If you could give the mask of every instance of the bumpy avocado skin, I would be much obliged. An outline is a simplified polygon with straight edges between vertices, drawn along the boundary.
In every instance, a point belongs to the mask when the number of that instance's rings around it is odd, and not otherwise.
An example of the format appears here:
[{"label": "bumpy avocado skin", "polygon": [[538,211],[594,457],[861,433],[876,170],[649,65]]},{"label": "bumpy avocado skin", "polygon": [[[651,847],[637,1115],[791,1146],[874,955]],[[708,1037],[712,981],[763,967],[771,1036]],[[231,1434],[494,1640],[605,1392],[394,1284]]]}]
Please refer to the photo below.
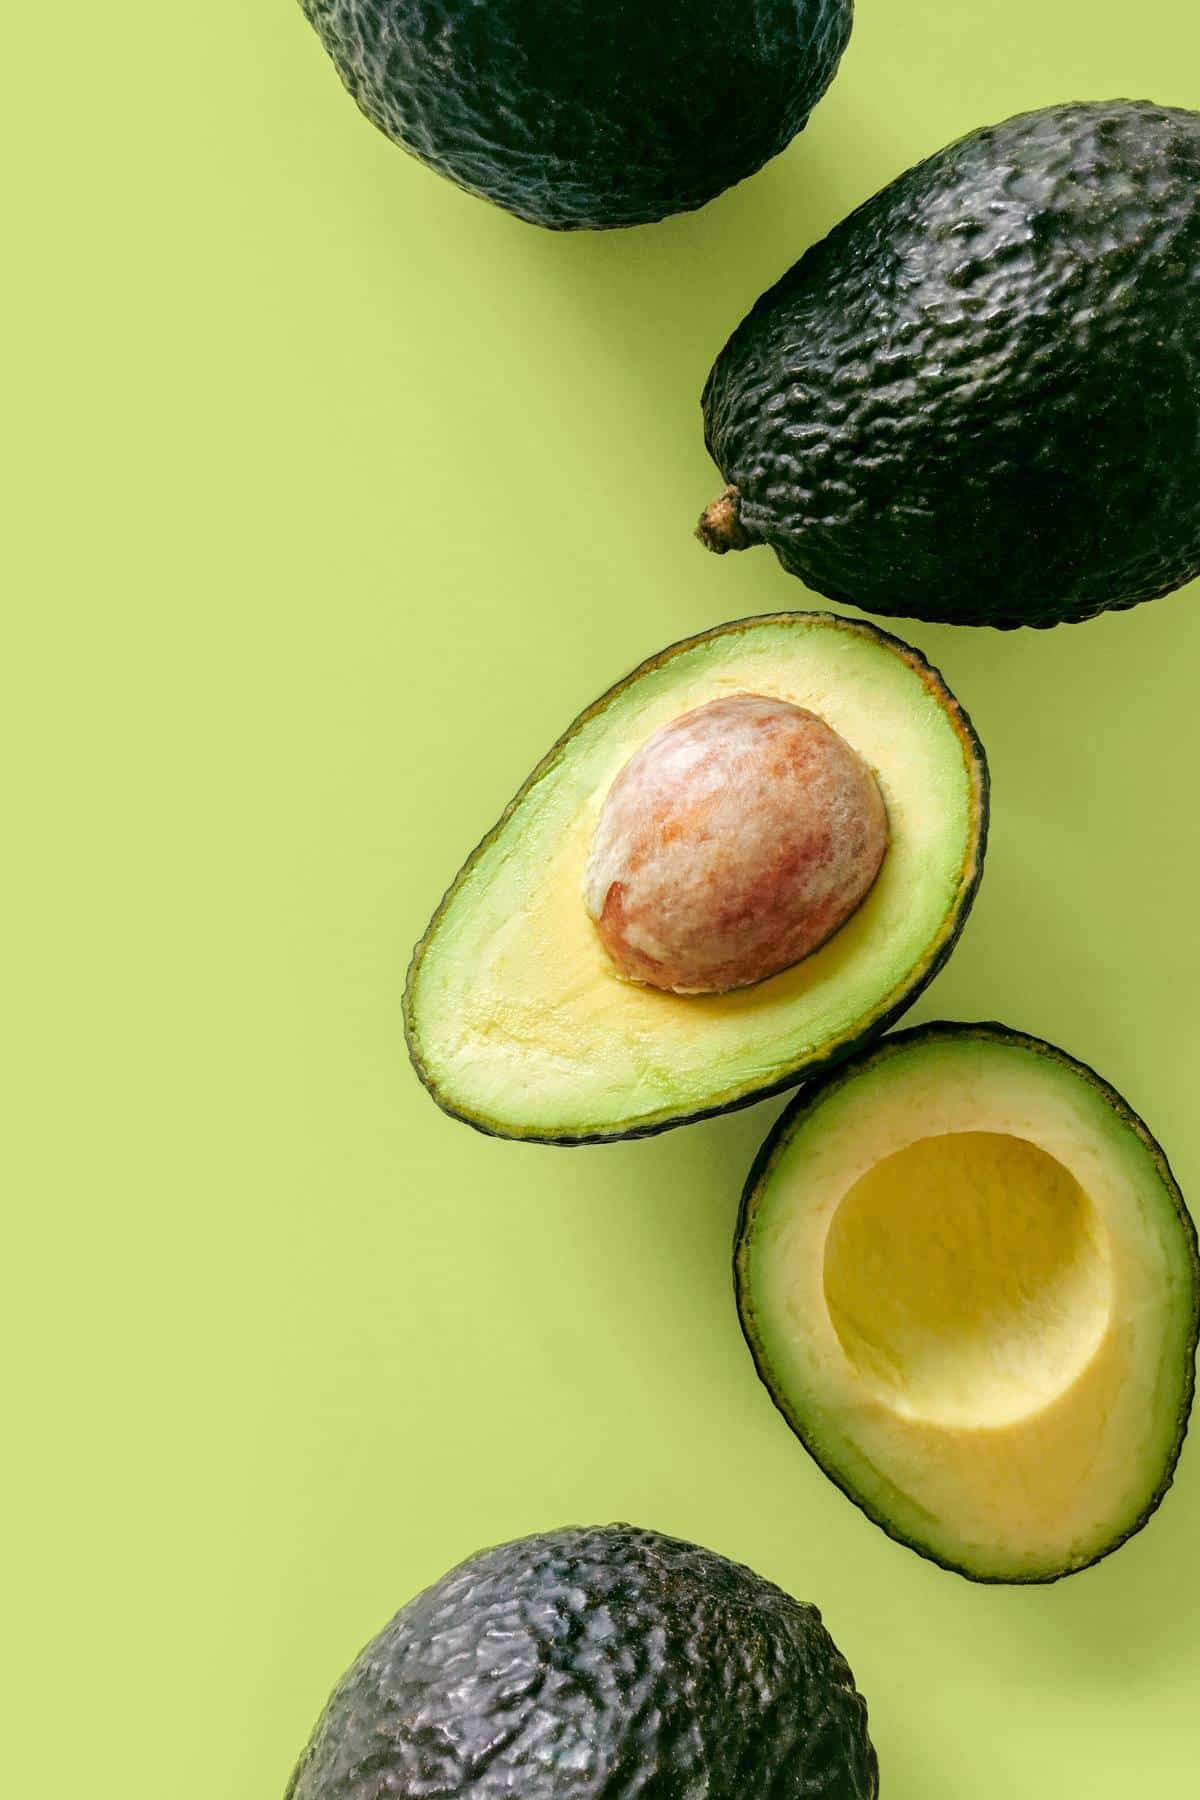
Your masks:
[{"label": "bumpy avocado skin", "polygon": [[533,223],[559,229],[631,226],[700,206],[786,148],[832,80],[852,27],[853,0],[485,0],[300,0],[353,97],[378,128],[440,173]]},{"label": "bumpy avocado skin", "polygon": [[[818,1467],[868,1519],[899,1544],[946,1571],[983,1586],[1045,1586],[1060,1581],[1107,1558],[1143,1529],[1155,1514],[1171,1488],[1188,1431],[1195,1391],[1195,1361],[1200,1338],[1200,1247],[1195,1226],[1164,1151],[1142,1119],[1096,1070],[1054,1045],[995,1021],[935,1021],[889,1035],[804,1088],[782,1112],[759,1150],[744,1186],[734,1241],[733,1266],[734,1288],[742,1333],[769,1398]],[[770,1176],[774,1160],[804,1117],[840,1086],[852,1082],[880,1062],[921,1043],[972,1040],[1010,1045],[1065,1066],[1093,1087],[1147,1149],[1174,1204],[1188,1252],[1192,1318],[1185,1356],[1185,1380],[1175,1423],[1174,1446],[1155,1491],[1137,1520],[1090,1559],[1042,1574],[1023,1576],[990,1576],[939,1554],[932,1545],[913,1541],[826,1462],[805,1421],[774,1376],[770,1358],[762,1344],[748,1286],[743,1275],[743,1251],[749,1240],[761,1193]]]},{"label": "bumpy avocado skin", "polygon": [[1142,102],[1056,106],[975,133],[914,168],[844,221],[761,299],[719,356],[703,398],[708,448],[739,494],[744,538],[773,546],[785,568],[821,594],[879,613],[966,624],[1053,626],[1163,595],[1200,574],[1200,115]]},{"label": "bumpy avocado skin", "polygon": [[878,1763],[867,1732],[867,1708],[818,1614],[743,1567],[710,1551],[644,1530],[620,1526],[558,1531],[490,1549],[462,1564],[405,1607],[362,1654],[337,1686],[287,1789],[287,1800],[421,1800],[434,1794],[465,1800],[595,1800],[637,1794],[648,1800],[741,1800],[805,1794],[825,1800],[875,1800]]}]

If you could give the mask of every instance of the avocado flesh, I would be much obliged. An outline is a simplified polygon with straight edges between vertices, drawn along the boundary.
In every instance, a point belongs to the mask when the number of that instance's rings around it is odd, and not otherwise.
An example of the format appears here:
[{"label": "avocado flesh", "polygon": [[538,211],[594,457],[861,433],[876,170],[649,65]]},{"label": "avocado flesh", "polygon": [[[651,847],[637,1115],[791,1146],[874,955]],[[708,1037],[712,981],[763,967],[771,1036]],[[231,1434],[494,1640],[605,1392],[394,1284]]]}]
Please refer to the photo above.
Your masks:
[{"label": "avocado flesh", "polygon": [[1093,1072],[1049,1046],[999,1027],[938,1025],[896,1035],[794,1103],[766,1145],[746,1190],[736,1254],[737,1297],[747,1338],[771,1396],[822,1468],[877,1524],[924,1555],[977,1581],[1052,1581],[1099,1559],[1145,1523],[1170,1484],[1191,1408],[1199,1288],[1195,1232],[1163,1154],[1142,1124]]},{"label": "avocado flesh", "polygon": [[[950,953],[981,875],[987,820],[987,780],[982,751],[957,703],[920,655],[868,625],[820,613],[770,615],[722,627],[653,658],[584,713],[542,762],[457,878],[414,956],[406,997],[406,1024],[413,1064],[439,1104],[459,1118],[494,1134],[559,1142],[598,1141],[664,1129],[786,1088],[900,1014]],[[841,931],[808,959],[756,986],[721,995],[683,996],[636,985],[618,977],[584,908],[584,873],[597,817],[616,774],[658,727],[719,696],[746,692],[784,699],[817,713],[855,749],[876,776],[888,813],[890,846],[871,893]]]},{"label": "avocado flesh", "polygon": [[818,1611],[715,1552],[655,1532],[615,1525],[550,1532],[484,1551],[452,1570],[401,1610],[339,1681],[288,1786],[290,1800],[631,1800],[635,1795],[722,1800],[809,1795],[828,1800],[876,1800],[878,1764],[868,1733],[866,1706]]},{"label": "avocado flesh", "polygon": [[902,175],[814,246],[756,305],[718,357],[702,399],[708,448],[736,496],[706,513],[699,535],[716,550],[766,543],[809,589],[880,614],[1005,628],[1073,622],[1169,593],[1200,574],[1200,115],[1141,102],[1057,106],[975,132]]},{"label": "avocado flesh", "polygon": [[635,8],[619,0],[328,0],[302,0],[301,4],[360,109],[387,135],[440,173],[530,222],[560,230],[637,225],[703,204],[786,148],[832,80],[852,29],[853,0],[644,0]]}]

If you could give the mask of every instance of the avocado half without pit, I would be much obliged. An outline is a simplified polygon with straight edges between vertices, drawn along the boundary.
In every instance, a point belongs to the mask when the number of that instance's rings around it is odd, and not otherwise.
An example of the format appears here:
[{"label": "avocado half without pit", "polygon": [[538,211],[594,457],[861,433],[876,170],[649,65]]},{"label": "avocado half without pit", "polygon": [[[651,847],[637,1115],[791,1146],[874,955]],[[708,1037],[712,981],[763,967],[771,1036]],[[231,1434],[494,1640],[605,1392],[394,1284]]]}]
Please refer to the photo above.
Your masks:
[{"label": "avocado half without pit", "polygon": [[700,1546],[625,1525],[549,1532],[480,1552],[405,1605],[340,1680],[292,1776],[285,1800],[564,1800],[626,1800],[636,1795],[727,1800],[807,1795],[829,1800],[875,1800],[880,1788],[864,1700],[819,1614],[746,1568]]},{"label": "avocado half without pit", "polygon": [[416,1070],[442,1108],[487,1133],[569,1144],[643,1135],[736,1107],[793,1085],[886,1027],[910,1005],[952,950],[980,880],[987,832],[987,775],[983,752],[963,710],[920,654],[869,625],[823,613],[787,613],[741,621],[682,642],[644,664],[586,711],[547,754],[455,880],[414,955],[404,1002],[408,1042]]},{"label": "avocado half without pit", "polygon": [[768,1138],[746,1185],[735,1253],[736,1288],[744,1332],[772,1399],[822,1469],[881,1528],[928,1558],[980,1582],[1047,1582],[1101,1559],[1144,1525],[1167,1491],[1180,1452],[1192,1402],[1200,1284],[1195,1231],[1163,1152],[1139,1119],[1096,1073],[1048,1044],[995,1025],[936,1024],[892,1036],[797,1097]]}]

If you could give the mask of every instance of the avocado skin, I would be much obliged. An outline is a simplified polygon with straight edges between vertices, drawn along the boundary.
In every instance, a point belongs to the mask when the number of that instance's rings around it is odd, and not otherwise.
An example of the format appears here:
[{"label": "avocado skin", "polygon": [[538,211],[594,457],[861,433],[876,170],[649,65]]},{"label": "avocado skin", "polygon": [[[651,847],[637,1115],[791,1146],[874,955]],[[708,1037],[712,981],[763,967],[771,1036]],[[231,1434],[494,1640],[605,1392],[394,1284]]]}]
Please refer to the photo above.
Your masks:
[{"label": "avocado skin", "polygon": [[818,1614],[750,1571],[706,1549],[629,1526],[555,1531],[482,1552],[459,1566],[406,1606],[365,1650],[339,1683],[288,1785],[286,1800],[418,1800],[434,1794],[469,1800],[597,1800],[636,1793],[657,1800],[702,1793],[710,1800],[806,1794],[829,1800],[873,1800],[878,1793],[877,1758],[867,1735],[867,1707]]},{"label": "avocado skin", "polygon": [[300,0],[361,111],[387,135],[444,176],[533,223],[559,229],[631,226],[702,205],[786,148],[832,80],[852,27],[851,0],[485,0]]},{"label": "avocado skin", "polygon": [[882,614],[1005,628],[1073,622],[1165,594],[1200,574],[1200,115],[1143,102],[1056,106],[974,133],[911,170],[843,222],[760,300],[717,359],[703,397],[707,444],[728,482],[740,491],[740,524],[751,541],[770,543],[785,568],[821,594]]},{"label": "avocado skin", "polygon": [[[837,1065],[893,1026],[918,1000],[952,955],[970,915],[983,876],[990,826],[990,773],[984,747],[967,712],[950,693],[940,672],[912,646],[870,622],[821,613],[793,612],[763,615],[730,622],[677,642],[645,661],[582,712],[527,778],[494,826],[467,859],[441,901],[415,950],[408,968],[403,1004],[404,1038],[415,1073],[440,1110],[486,1136],[566,1148],[634,1140],[732,1113],[782,1094]],[[573,736],[632,682],[695,645],[748,625],[815,617],[849,632],[876,637],[902,653],[953,708],[975,779],[979,826],[975,860],[964,876],[953,926],[929,963],[891,1005],[852,1038],[832,1045],[824,1056],[811,1058],[799,1069],[786,1070],[778,1077],[691,1112],[672,1111],[628,1127],[574,1135],[504,1130],[449,1101],[426,1065],[413,1014],[414,979],[443,912],[505,822],[549,764],[563,754]]]},{"label": "avocado skin", "polygon": [[[1195,1389],[1195,1357],[1200,1335],[1200,1252],[1196,1229],[1165,1153],[1142,1120],[1115,1089],[1092,1068],[1054,1045],[994,1021],[935,1021],[892,1034],[808,1086],[782,1112],[758,1152],[743,1190],[734,1241],[733,1276],[740,1326],[758,1374],[772,1402],[822,1473],[873,1523],[896,1542],[939,1567],[979,1585],[1049,1585],[1091,1567],[1108,1557],[1143,1529],[1161,1505],[1172,1484],[1188,1430]],[[784,1392],[773,1383],[769,1360],[760,1346],[748,1293],[741,1278],[741,1254],[759,1195],[774,1160],[799,1118],[840,1087],[909,1045],[966,1038],[1010,1045],[1062,1064],[1090,1084],[1147,1148],[1175,1205],[1190,1252],[1192,1283],[1192,1322],[1188,1348],[1186,1383],[1177,1417],[1174,1448],[1158,1488],[1133,1524],[1093,1557],[1049,1573],[1023,1576],[988,1576],[938,1555],[930,1546],[912,1541],[824,1462],[803,1421],[793,1411]]]}]

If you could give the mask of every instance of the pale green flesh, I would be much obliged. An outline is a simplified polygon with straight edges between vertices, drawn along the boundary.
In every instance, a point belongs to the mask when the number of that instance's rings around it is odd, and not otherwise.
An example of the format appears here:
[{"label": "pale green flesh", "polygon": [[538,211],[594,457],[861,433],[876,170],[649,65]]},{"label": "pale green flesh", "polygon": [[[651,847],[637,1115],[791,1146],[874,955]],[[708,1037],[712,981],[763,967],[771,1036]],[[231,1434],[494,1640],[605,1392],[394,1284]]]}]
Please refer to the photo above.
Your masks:
[{"label": "pale green flesh", "polygon": [[1191,1390],[1196,1304],[1195,1242],[1173,1186],[1133,1122],[1077,1067],[1020,1043],[966,1034],[904,1040],[830,1088],[784,1132],[748,1204],[738,1251],[739,1300],[759,1368],[778,1403],[825,1471],[885,1529],[947,1565],[984,1580],[1048,1580],[1090,1562],[1134,1531],[1161,1495],[1179,1447]]},{"label": "pale green flesh", "polygon": [[[914,987],[952,934],[982,855],[983,807],[978,756],[962,717],[929,672],[873,631],[832,615],[808,614],[749,621],[691,642],[634,675],[568,733],[461,875],[417,955],[407,1000],[410,1041],[423,1077],[447,1109],[503,1135],[568,1138],[621,1133],[738,1101],[787,1077],[857,1037]],[[683,997],[621,981],[603,951],[582,901],[583,874],[594,824],[610,784],[629,757],[659,726],[714,698],[739,691],[781,697],[823,716],[875,770],[888,810],[891,842],[879,880],[850,923],[812,958],[759,986],[724,996]]]}]

